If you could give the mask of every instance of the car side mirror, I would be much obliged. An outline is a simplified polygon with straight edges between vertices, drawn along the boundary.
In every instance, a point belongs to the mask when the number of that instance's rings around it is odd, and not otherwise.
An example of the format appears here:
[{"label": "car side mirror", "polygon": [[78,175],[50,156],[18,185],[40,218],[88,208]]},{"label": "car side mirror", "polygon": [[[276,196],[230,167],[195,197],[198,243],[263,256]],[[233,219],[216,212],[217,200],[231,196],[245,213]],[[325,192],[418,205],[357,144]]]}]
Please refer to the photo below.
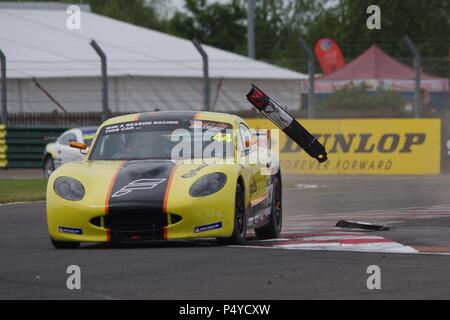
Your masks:
[{"label": "car side mirror", "polygon": [[249,137],[245,137],[245,139],[244,144],[246,149],[248,149],[252,146],[256,144],[257,144],[257,140],[256,136],[252,136],[251,138]]},{"label": "car side mirror", "polygon": [[85,150],[87,149],[87,145],[86,144],[74,141],[70,141],[69,144],[70,147],[75,148],[81,150]]},{"label": "car side mirror", "polygon": [[251,144],[251,142],[249,138],[245,138],[245,148],[248,148],[246,149],[250,148]]}]

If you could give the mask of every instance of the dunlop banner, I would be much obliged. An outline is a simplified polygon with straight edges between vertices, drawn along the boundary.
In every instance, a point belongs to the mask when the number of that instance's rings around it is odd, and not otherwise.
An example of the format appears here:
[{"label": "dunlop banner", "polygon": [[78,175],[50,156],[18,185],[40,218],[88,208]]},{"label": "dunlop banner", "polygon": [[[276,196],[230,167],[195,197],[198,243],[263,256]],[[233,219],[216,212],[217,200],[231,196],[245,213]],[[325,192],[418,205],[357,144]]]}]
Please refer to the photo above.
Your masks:
[{"label": "dunlop banner", "polygon": [[[280,155],[282,172],[290,174],[372,174],[376,175],[425,174],[439,174],[441,166],[441,119],[353,119],[331,120],[310,120],[298,119],[327,149],[329,160],[321,164],[312,159],[284,134],[280,132]],[[246,119],[250,126],[255,129],[276,127],[267,119]]]}]

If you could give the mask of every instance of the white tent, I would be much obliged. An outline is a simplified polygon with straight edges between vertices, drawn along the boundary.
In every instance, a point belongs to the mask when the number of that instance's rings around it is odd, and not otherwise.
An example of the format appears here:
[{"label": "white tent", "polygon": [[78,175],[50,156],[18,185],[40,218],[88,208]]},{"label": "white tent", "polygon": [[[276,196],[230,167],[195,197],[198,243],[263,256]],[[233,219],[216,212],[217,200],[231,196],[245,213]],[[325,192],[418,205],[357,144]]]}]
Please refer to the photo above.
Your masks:
[{"label": "white tent", "polygon": [[[66,10],[68,5],[59,3],[0,3],[0,48],[7,56],[8,100],[8,112],[47,112],[58,108],[35,85],[31,78],[36,79],[49,93],[69,111],[101,111],[101,92],[100,59],[89,43],[94,38],[108,57],[108,68],[109,104],[111,111],[132,112],[159,109],[164,110],[203,109],[203,78],[202,59],[190,41],[95,14],[91,13],[88,6],[81,6],[81,30],[70,30],[66,23],[70,15]],[[281,104],[293,109],[301,108],[301,81],[305,75],[205,45],[204,48],[209,57],[211,85],[211,105],[213,110],[229,111],[251,109],[245,98],[245,93],[250,89],[250,83],[254,82],[274,97]]]}]

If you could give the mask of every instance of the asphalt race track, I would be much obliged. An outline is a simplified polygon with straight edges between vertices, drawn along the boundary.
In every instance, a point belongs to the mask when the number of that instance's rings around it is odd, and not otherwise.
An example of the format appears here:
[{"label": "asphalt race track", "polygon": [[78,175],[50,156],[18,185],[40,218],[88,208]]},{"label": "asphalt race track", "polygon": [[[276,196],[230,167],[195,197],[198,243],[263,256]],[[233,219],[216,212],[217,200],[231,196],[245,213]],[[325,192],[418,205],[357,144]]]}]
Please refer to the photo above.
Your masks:
[{"label": "asphalt race track", "polygon": [[[349,177],[284,177],[284,229],[282,238],[277,241],[257,241],[250,235],[248,243],[245,247],[221,247],[211,240],[164,242],[115,246],[86,245],[78,250],[54,250],[49,241],[46,228],[45,203],[0,205],[0,299],[183,299],[300,299],[319,298],[336,299],[359,298],[379,299],[414,298],[450,298],[450,176],[372,177],[361,176]],[[333,228],[337,221],[342,219],[380,223],[390,226],[390,231],[377,231]],[[81,290],[68,290],[66,286],[66,270],[69,265],[78,265],[81,269]],[[367,268],[372,264],[381,268],[381,290],[367,289]]]}]

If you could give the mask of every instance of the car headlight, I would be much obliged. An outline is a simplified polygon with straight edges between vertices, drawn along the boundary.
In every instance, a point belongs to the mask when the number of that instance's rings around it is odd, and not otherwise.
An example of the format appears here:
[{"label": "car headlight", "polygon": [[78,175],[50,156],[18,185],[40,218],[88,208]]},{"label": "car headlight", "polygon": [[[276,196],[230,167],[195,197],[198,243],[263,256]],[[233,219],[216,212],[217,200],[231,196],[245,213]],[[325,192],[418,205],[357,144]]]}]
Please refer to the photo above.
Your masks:
[{"label": "car headlight", "polygon": [[67,200],[76,201],[80,200],[84,197],[85,191],[83,186],[78,180],[68,177],[59,177],[55,180],[54,185],[54,191],[61,197]]},{"label": "car headlight", "polygon": [[209,195],[219,191],[223,188],[227,180],[226,174],[218,172],[214,172],[216,173],[211,173],[204,176],[195,181],[190,188],[189,193],[192,197],[201,197]]}]

